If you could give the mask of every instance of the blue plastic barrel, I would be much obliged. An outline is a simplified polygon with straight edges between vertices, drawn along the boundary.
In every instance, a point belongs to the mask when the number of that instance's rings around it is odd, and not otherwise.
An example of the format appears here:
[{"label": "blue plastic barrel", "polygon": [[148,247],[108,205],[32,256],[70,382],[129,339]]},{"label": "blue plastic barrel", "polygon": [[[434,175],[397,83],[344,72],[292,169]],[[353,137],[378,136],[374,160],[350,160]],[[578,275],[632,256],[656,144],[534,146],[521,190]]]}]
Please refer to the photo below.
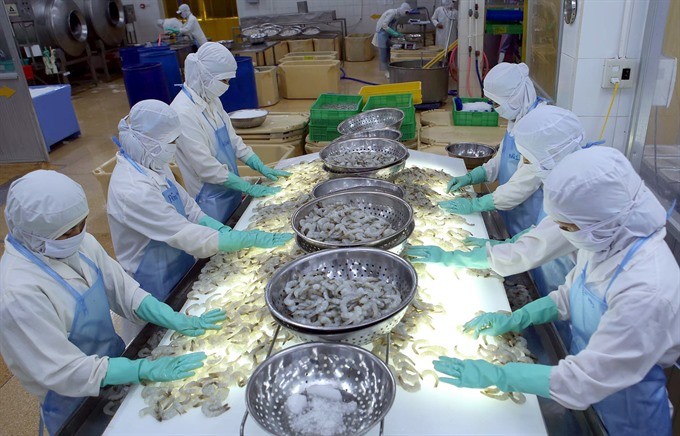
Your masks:
[{"label": "blue plastic barrel", "polygon": [[138,48],[139,53],[147,52],[158,51],[162,51],[169,50],[170,49],[168,45],[164,43],[160,44],[162,45],[142,46]]},{"label": "blue plastic barrel", "polygon": [[141,47],[137,46],[128,46],[126,47],[122,47],[119,49],[119,53],[121,60],[122,67],[126,67],[138,64],[140,63],[140,59],[138,50]]},{"label": "blue plastic barrel", "polygon": [[181,89],[182,78],[177,57],[175,52],[171,50],[165,50],[161,51],[146,51],[139,54],[141,63],[160,63],[163,67],[164,72],[167,84],[171,101]]},{"label": "blue plastic barrel", "polygon": [[123,77],[130,107],[134,106],[137,102],[148,99],[154,99],[162,101],[169,104],[171,101],[168,91],[167,83],[164,72],[163,67],[160,63],[153,63],[151,64],[138,64],[123,68]]},{"label": "blue plastic barrel", "polygon": [[254,66],[250,57],[235,56],[237,63],[237,68],[236,77],[230,80],[228,91],[220,97],[223,107],[226,112],[230,112],[241,109],[250,109],[258,107],[258,101],[255,77],[255,71]]}]

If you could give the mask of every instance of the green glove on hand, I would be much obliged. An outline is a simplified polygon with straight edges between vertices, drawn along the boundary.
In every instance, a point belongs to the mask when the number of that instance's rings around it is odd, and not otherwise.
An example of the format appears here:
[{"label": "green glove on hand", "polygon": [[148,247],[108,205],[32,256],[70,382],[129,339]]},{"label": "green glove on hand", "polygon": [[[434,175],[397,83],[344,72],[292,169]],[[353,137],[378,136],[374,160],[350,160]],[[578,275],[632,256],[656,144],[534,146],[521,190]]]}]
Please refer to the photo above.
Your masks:
[{"label": "green glove on hand", "polygon": [[218,243],[219,250],[225,252],[230,252],[237,251],[241,249],[249,247],[272,248],[283,245],[295,236],[291,233],[275,233],[265,232],[258,230],[252,230],[242,231],[232,230],[228,232],[220,233]]},{"label": "green glove on hand", "polygon": [[259,172],[270,180],[274,181],[278,180],[278,176],[287,177],[291,175],[291,173],[286,171],[271,168],[265,165],[258,156],[254,154],[245,162],[249,167]]},{"label": "green glove on hand", "polygon": [[478,316],[467,322],[462,329],[466,332],[472,330],[475,340],[481,334],[494,336],[501,335],[510,331],[518,332],[530,326],[550,322],[558,319],[558,310],[556,305],[550,297],[543,297],[528,304],[509,315],[500,313],[485,313]]},{"label": "green glove on hand", "polygon": [[229,173],[227,181],[224,182],[224,186],[230,189],[238,190],[254,197],[262,197],[276,194],[282,189],[279,187],[272,187],[260,185],[254,185],[249,183],[235,174],[233,173]]},{"label": "green glove on hand", "polygon": [[413,246],[406,249],[405,254],[410,257],[412,263],[440,263],[446,266],[471,268],[476,269],[484,269],[489,267],[486,249],[482,247],[473,250],[469,252],[456,251],[450,252],[444,250],[436,246]]},{"label": "green glove on hand", "polygon": [[207,215],[205,215],[200,219],[198,224],[207,227],[211,228],[215,230],[220,231],[230,230],[231,228],[218,221]]},{"label": "green glove on hand", "polygon": [[199,336],[205,333],[206,330],[218,330],[222,327],[218,324],[226,319],[226,314],[223,310],[215,309],[205,313],[200,316],[190,316],[176,312],[171,307],[150,295],[143,299],[136,312],[139,317],[144,320],[163,327],[174,330],[186,336]]},{"label": "green glove on hand", "polygon": [[552,366],[522,363],[509,363],[505,365],[495,365],[483,360],[462,360],[444,356],[440,356],[439,360],[433,361],[434,367],[437,371],[446,374],[452,377],[440,377],[440,381],[459,387],[474,388],[485,388],[491,386],[496,386],[504,392],[520,392],[538,395],[550,399],[550,377]]},{"label": "green glove on hand", "polygon": [[389,27],[388,27],[385,29],[388,34],[393,37],[403,37],[403,34]]},{"label": "green glove on hand", "polygon": [[495,240],[483,238],[467,237],[464,241],[467,246],[472,246],[485,247],[488,242],[493,246],[510,243],[515,243],[522,236],[530,231],[536,227],[531,225],[531,227],[520,232],[514,236],[510,238],[503,240]]},{"label": "green glove on hand", "polygon": [[486,170],[481,166],[474,168],[474,169],[463,176],[453,177],[448,184],[446,192],[456,191],[464,187],[475,184],[481,183],[486,181],[487,177]]},{"label": "green glove on hand", "polygon": [[469,199],[465,198],[461,198],[439,202],[439,206],[447,212],[463,215],[471,214],[477,212],[491,211],[496,209],[494,204],[492,194],[488,194],[480,198]]},{"label": "green glove on hand", "polygon": [[183,379],[194,375],[193,370],[203,366],[202,362],[206,357],[205,353],[200,352],[179,356],[164,356],[152,361],[147,359],[143,359],[131,360],[123,357],[109,358],[107,372],[100,386],[127,384],[132,383],[138,384],[142,380],[147,380],[157,382],[162,382]]}]

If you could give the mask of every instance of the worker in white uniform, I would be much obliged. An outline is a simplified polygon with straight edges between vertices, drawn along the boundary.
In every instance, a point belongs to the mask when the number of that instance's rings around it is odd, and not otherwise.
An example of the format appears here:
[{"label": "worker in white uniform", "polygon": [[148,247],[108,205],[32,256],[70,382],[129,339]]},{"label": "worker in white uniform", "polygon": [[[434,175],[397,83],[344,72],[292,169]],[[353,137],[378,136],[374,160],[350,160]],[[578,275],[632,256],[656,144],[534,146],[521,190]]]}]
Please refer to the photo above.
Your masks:
[{"label": "worker in white uniform", "polygon": [[102,386],[152,381],[157,382],[177,380],[192,376],[205,358],[205,353],[194,353],[182,356],[131,360],[120,357],[126,345],[113,329],[111,310],[129,320],[139,323],[146,321],[192,336],[202,335],[206,329],[217,329],[226,316],[222,310],[214,310],[197,317],[177,313],[141,288],[86,230],[86,218],[89,212],[86,196],[81,186],[67,177],[54,171],[39,170],[30,173],[12,183],[8,192],[5,217],[9,233],[5,240],[5,251],[0,261],[0,352],[8,367],[28,392],[39,397],[41,405],[41,416],[50,434],[55,434],[86,396],[98,396]]},{"label": "worker in white uniform", "polygon": [[181,4],[176,13],[186,20],[179,30],[179,34],[189,36],[194,42],[197,48],[199,48],[208,41],[198,22],[197,18],[192,14],[188,4]]},{"label": "worker in white uniform", "polygon": [[403,37],[403,34],[394,29],[398,18],[407,14],[411,9],[410,5],[405,2],[395,9],[389,9],[382,13],[376,24],[376,28],[374,36],[372,40],[372,45],[378,48],[379,54],[380,70],[385,71],[385,75],[389,78],[390,49],[390,37]]},{"label": "worker in white uniform", "polygon": [[442,5],[435,10],[431,18],[432,23],[436,29],[436,33],[435,42],[437,46],[443,49],[448,47],[452,43],[457,40],[458,36],[457,22],[458,12],[454,3],[453,0],[442,0]]},{"label": "worker in white uniform", "polygon": [[529,326],[561,319],[570,321],[572,332],[570,354],[553,366],[519,363],[495,365],[482,360],[464,360],[442,357],[434,363],[436,370],[451,376],[439,379],[459,387],[482,388],[494,385],[506,392],[524,392],[551,398],[567,408],[581,410],[593,405],[610,435],[671,435],[671,416],[663,368],[673,365],[680,356],[680,269],[664,239],[667,215],[662,206],[636,173],[623,154],[610,147],[593,147],[570,154],[551,172],[544,184],[545,207],[550,219],[556,222],[565,238],[578,248],[576,267],[568,275],[565,283],[548,296],[537,300],[510,314],[485,313],[466,323],[464,328],[475,335],[499,335],[509,331],[520,331]]},{"label": "worker in white uniform", "polygon": [[168,294],[195,263],[195,258],[204,258],[212,256],[220,251],[229,252],[249,247],[271,248],[284,244],[294,236],[290,233],[271,233],[255,230],[237,231],[206,215],[193,199],[175,179],[168,165],[173,160],[176,149],[176,140],[181,132],[179,117],[171,107],[159,100],[144,100],[133,106],[129,115],[121,120],[118,127],[121,150],[117,155],[117,163],[110,180],[107,204],[107,210],[112,239],[117,258],[125,270],[137,280],[143,288],[160,300],[165,300]]},{"label": "worker in white uniform", "polygon": [[223,108],[219,97],[227,91],[229,79],[236,77],[237,64],[233,55],[221,43],[205,43],[196,53],[188,55],[185,64],[185,82],[170,106],[178,113],[182,129],[182,133],[179,139],[176,159],[189,193],[207,215],[224,223],[238,206],[244,193],[256,197],[272,195],[278,192],[281,188],[252,184],[238,176],[237,158],[269,179],[274,180],[281,176],[290,176],[288,172],[267,167],[235,131],[226,112]]},{"label": "worker in white uniform", "polygon": [[508,120],[507,130],[495,156],[482,166],[474,169],[463,176],[455,177],[449,182],[448,191],[454,191],[473,184],[497,181],[500,185],[493,193],[474,199],[461,198],[443,201],[438,204],[449,213],[466,214],[484,211],[499,210],[509,234],[513,236],[533,225],[538,223],[542,202],[541,179],[531,171],[530,167],[520,161],[520,155],[515,144],[515,139],[512,133],[514,126],[530,111],[546,103],[543,99],[537,96],[534,86],[529,76],[529,69],[525,63],[517,64],[501,63],[491,69],[484,80],[484,92],[495,104],[499,116]]}]

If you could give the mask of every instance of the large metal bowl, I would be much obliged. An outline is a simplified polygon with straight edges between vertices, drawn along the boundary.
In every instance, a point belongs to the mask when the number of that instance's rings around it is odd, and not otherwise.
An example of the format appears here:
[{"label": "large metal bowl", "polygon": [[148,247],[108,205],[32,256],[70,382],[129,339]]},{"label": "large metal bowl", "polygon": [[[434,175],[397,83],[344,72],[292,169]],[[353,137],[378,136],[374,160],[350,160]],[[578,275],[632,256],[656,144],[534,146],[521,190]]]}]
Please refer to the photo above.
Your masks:
[{"label": "large metal bowl", "polygon": [[[258,127],[264,123],[268,114],[268,111],[263,109],[244,109],[235,111],[229,113],[230,120],[234,128],[241,129]],[[245,114],[253,114],[248,116],[242,116]]]},{"label": "large metal bowl", "polygon": [[[331,342],[343,342],[361,346],[370,343],[391,331],[400,321],[414,297],[417,289],[417,275],[412,265],[397,255],[387,251],[371,248],[347,248],[345,249],[325,250],[307,255],[293,261],[278,270],[267,284],[265,291],[266,303],[274,319],[304,340]],[[304,274],[323,271],[328,278],[341,277],[376,277],[395,284],[399,290],[402,298],[401,305],[379,318],[365,321],[357,325],[330,327],[315,326],[303,324],[292,319],[284,302],[285,296],[285,285],[297,274]]]},{"label": "large metal bowl", "polygon": [[401,140],[402,134],[399,130],[388,128],[381,128],[383,129],[370,130],[362,131],[351,134],[341,136],[341,137],[331,142],[337,142],[348,139],[365,138],[380,138],[389,139],[397,141]]},{"label": "large metal bowl", "polygon": [[352,173],[340,172],[336,172],[332,170],[324,165],[323,168],[328,174],[331,179],[351,177],[357,177],[374,178],[384,180],[391,181],[395,178],[397,174],[405,168],[406,160],[408,159],[408,155],[407,158],[394,164],[394,165],[376,170]]},{"label": "large metal bowl", "polygon": [[[330,144],[321,151],[319,156],[324,163],[325,167],[335,172],[340,172],[353,173],[373,171],[392,166],[399,162],[405,161],[409,155],[408,151],[400,142],[388,139],[380,138],[358,138],[335,141]],[[344,166],[334,163],[333,159],[339,156],[346,156],[350,154],[371,154],[377,152],[388,155],[393,159],[385,164],[369,167],[358,167]]]},{"label": "large metal bowl", "polygon": [[270,357],[255,369],[248,382],[246,389],[246,401],[249,412],[262,429],[272,434],[281,435],[294,434],[286,401],[292,395],[303,393],[306,388],[315,385],[325,385],[335,388],[341,392],[343,402],[356,402],[358,406],[356,411],[345,416],[344,423],[346,431],[340,435],[361,435],[366,433],[386,416],[394,401],[396,394],[396,382],[386,364],[371,353],[361,348],[345,344],[317,343],[307,343],[288,348]]},{"label": "large metal bowl", "polygon": [[397,185],[386,181],[377,179],[360,177],[347,177],[345,178],[333,179],[322,182],[316,185],[312,192],[313,196],[317,198],[323,197],[331,194],[348,191],[352,191],[381,192],[393,195],[403,199],[404,195],[403,189]]},{"label": "large metal bowl", "polygon": [[[291,219],[292,227],[299,240],[303,242],[300,246],[307,251],[355,247],[379,247],[386,250],[390,249],[403,242],[405,233],[409,236],[413,229],[411,225],[413,221],[413,210],[409,204],[401,198],[385,193],[361,191],[349,191],[333,194],[312,200],[300,207],[293,215]],[[371,241],[346,244],[325,241],[309,237],[302,232],[300,221],[312,212],[317,205],[334,204],[336,203],[352,204],[364,210],[367,214],[379,217],[389,222],[395,233]]]},{"label": "large metal bowl", "polygon": [[385,128],[399,130],[404,117],[404,112],[396,108],[379,108],[363,112],[347,119],[338,125],[337,131],[344,135],[369,130],[375,130]]},{"label": "large metal bowl", "polygon": [[446,150],[449,156],[463,159],[467,169],[473,169],[489,161],[496,152],[493,148],[485,144],[473,143],[455,143],[447,146]]}]

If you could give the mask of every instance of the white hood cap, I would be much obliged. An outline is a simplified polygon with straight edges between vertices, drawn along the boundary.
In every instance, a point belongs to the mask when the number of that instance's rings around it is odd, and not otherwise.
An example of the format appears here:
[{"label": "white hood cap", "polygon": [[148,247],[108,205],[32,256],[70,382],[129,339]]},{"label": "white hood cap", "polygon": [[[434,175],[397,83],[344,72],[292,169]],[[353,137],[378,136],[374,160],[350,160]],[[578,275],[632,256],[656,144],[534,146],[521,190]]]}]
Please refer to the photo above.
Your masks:
[{"label": "white hood cap", "polygon": [[644,184],[629,162],[621,152],[609,147],[594,147],[577,151],[567,156],[550,174],[544,182],[544,209],[551,218],[562,222],[575,224],[582,230],[591,228],[590,240],[601,242],[605,249],[601,252],[606,256],[613,255],[627,247],[638,238],[647,236],[664,227],[666,220],[665,211],[654,195]]},{"label": "white hood cap", "polygon": [[38,170],[30,173],[13,182],[10,186],[5,209],[5,218],[9,231],[20,243],[33,252],[44,253],[44,239],[56,239],[86,218],[89,213],[87,199],[81,186],[70,178],[58,172],[49,170]]},{"label": "white hood cap", "polygon": [[583,144],[585,132],[577,116],[571,111],[554,106],[547,105],[538,107],[526,115],[514,126],[513,133],[518,151],[530,161],[539,176],[544,179],[564,157],[580,149]]},{"label": "white hood cap", "polygon": [[201,45],[197,52],[188,55],[185,61],[185,75],[186,85],[199,95],[202,98],[209,101],[217,97],[210,92],[210,89],[216,89],[215,82],[236,77],[237,63],[234,57],[228,49],[219,43],[213,42],[209,42]]},{"label": "white hood cap", "polygon": [[143,100],[133,106],[128,116],[122,118],[118,125],[120,142],[124,151],[135,161],[143,166],[159,172],[172,160],[176,151],[176,145],[169,145],[180,136],[181,132],[180,120],[176,112],[166,103],[156,100]]},{"label": "white hood cap", "polygon": [[528,113],[531,107],[535,102],[537,97],[534,85],[529,76],[529,69],[526,64],[500,63],[491,69],[484,80],[484,92],[485,96],[491,99],[500,106],[498,109],[499,115],[511,121],[519,121],[524,115]]},{"label": "white hood cap", "polygon": [[190,8],[188,4],[181,4],[176,12],[178,14],[182,14],[183,12],[187,13],[187,15],[191,13]]},{"label": "white hood cap", "polygon": [[410,5],[406,2],[403,2],[398,9],[398,12],[402,15],[404,15],[412,9]]}]

